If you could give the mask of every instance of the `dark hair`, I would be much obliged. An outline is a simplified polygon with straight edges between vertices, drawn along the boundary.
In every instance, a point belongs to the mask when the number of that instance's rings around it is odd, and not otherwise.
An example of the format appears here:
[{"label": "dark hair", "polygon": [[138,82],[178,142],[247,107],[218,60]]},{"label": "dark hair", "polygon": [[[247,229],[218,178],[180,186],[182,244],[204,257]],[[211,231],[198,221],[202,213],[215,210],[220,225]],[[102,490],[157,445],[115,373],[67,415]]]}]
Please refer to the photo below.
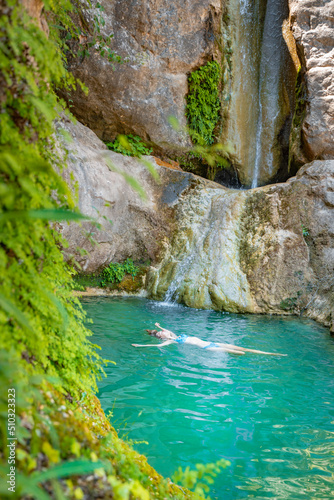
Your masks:
[{"label": "dark hair", "polygon": [[152,336],[157,336],[155,335],[159,332],[156,330],[150,330],[146,329],[147,334],[148,333]]}]

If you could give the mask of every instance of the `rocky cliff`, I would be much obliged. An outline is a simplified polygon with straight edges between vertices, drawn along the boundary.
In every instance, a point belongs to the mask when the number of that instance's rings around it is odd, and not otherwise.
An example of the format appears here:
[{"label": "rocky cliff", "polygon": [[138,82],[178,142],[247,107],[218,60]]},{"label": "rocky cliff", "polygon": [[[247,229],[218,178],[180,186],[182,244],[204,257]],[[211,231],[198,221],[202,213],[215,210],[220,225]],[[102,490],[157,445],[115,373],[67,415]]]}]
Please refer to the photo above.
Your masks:
[{"label": "rocky cliff", "polygon": [[[333,113],[333,53],[334,47],[333,24],[334,1],[296,0],[263,1],[257,2],[233,0],[180,1],[173,0],[169,2],[137,0],[131,2],[102,0],[87,11],[86,16],[93,30],[97,23],[104,36],[114,35],[110,43],[110,49],[122,58],[122,64],[114,63],[101,55],[96,45],[89,49],[90,55],[72,59],[69,55],[69,67],[89,88],[88,98],[79,88],[69,96],[74,114],[104,140],[111,140],[119,133],[134,133],[151,142],[164,154],[181,147],[190,148],[191,142],[187,133],[176,132],[169,124],[168,117],[174,116],[183,128],[186,124],[185,107],[189,74],[213,58],[220,64],[222,72],[221,92],[222,118],[216,130],[216,137],[233,145],[233,153],[230,159],[244,185],[261,185],[272,181],[283,180],[295,173],[300,166],[315,159],[328,159],[333,157],[334,132]],[[89,40],[83,37],[79,49],[87,49]],[[302,66],[297,81],[295,100],[294,89],[299,62]],[[291,122],[292,132],[289,140]]]},{"label": "rocky cliff", "polygon": [[[115,260],[121,260],[130,256],[138,260],[151,260],[146,286],[149,294],[154,299],[178,300],[191,307],[210,308],[235,312],[274,313],[281,314],[302,313],[334,328],[334,216],[334,161],[317,161],[305,166],[287,182],[247,191],[231,190],[191,174],[156,165],[153,157],[146,157],[155,165],[160,177],[160,183],[156,182],[146,168],[137,159],[124,157],[108,151],[94,133],[82,125],[62,124],[71,134],[75,141],[67,144],[69,169],[66,175],[73,173],[79,184],[79,206],[82,212],[97,219],[101,226],[100,230],[87,221],[81,228],[72,224],[63,227],[63,231],[69,242],[68,254],[76,254],[84,270],[92,272]],[[145,189],[147,196],[146,202],[127,185],[123,176],[130,173]],[[83,257],[77,250],[78,245],[89,253]],[[91,246],[91,235],[100,245]]]},{"label": "rocky cliff", "polygon": [[98,16],[100,27],[105,35],[114,34],[110,46],[123,60],[122,64],[111,64],[92,47],[89,58],[70,60],[70,70],[90,88],[88,98],[80,90],[70,95],[76,116],[85,124],[95,131],[100,138],[109,140],[119,133],[133,133],[162,147],[173,145],[191,146],[187,135],[178,134],[169,124],[168,118],[173,115],[182,126],[186,125],[184,110],[187,91],[187,75],[208,61],[212,56],[215,44],[215,30],[219,28],[221,8],[219,0],[188,1],[176,0],[169,2],[158,0],[115,1],[101,0],[102,9],[94,8],[89,11],[89,23],[94,24],[94,16]]},{"label": "rocky cliff", "polygon": [[300,1],[290,0],[290,21],[297,44],[298,52],[301,62],[306,86],[305,105],[301,119],[300,139],[303,153],[308,160],[333,158],[334,154],[334,87],[333,83],[334,69],[334,1],[316,0],[304,0]]}]

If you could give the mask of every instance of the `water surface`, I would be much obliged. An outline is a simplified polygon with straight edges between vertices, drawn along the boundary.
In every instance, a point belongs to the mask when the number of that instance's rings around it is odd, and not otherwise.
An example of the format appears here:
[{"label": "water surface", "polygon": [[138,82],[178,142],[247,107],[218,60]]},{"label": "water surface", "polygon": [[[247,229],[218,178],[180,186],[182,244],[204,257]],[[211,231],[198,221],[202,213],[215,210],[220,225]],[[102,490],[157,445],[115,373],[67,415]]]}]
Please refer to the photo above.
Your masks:
[{"label": "water surface", "polygon": [[[113,411],[113,422],[121,437],[138,441],[146,441],[150,444],[138,443],[133,446],[140,452],[146,454],[151,465],[164,475],[170,476],[177,467],[213,462],[221,458],[229,459],[232,465],[218,477],[211,492],[211,497],[223,500],[250,498],[301,499],[334,498],[334,343],[327,330],[310,320],[288,317],[238,315],[191,309],[181,306],[170,306],[140,298],[86,298],[81,301],[94,323],[91,327],[94,333],[93,341],[102,347],[102,356],[118,363],[107,368],[107,377],[99,385],[99,397],[106,413]],[[158,339],[151,338],[144,332],[145,328],[153,328],[156,321],[176,333],[194,334],[205,340],[227,342],[246,347],[289,354],[281,358],[249,354],[238,356],[211,352],[185,345],[171,345],[164,348],[133,348],[132,343],[159,343]]]}]

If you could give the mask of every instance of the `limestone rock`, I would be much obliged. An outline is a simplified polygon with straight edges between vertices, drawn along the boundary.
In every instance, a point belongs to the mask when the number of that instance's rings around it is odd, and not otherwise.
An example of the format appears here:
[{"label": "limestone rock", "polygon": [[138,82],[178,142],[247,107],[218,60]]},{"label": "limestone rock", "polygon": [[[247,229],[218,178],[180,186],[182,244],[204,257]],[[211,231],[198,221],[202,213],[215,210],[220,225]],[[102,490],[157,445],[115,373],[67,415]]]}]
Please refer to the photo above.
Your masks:
[{"label": "limestone rock", "polygon": [[[63,120],[58,124],[59,139],[67,151],[67,162],[68,166],[63,175],[75,193],[78,189],[78,205],[81,212],[94,220],[85,221],[80,225],[73,223],[61,223],[60,229],[70,245],[64,252],[67,259],[73,256],[82,267],[83,272],[90,273],[100,269],[112,262],[121,262],[129,257],[139,261],[156,261],[163,245],[174,228],[174,206],[179,196],[195,178],[192,174],[176,170],[174,166],[170,168],[158,165],[153,157],[145,157],[158,171],[160,178],[159,182],[153,179],[146,166],[137,159],[120,155],[108,150],[104,143],[91,130],[79,123],[74,124]],[[146,195],[144,200],[134,188],[131,188],[130,176]],[[72,138],[71,142],[65,141],[62,130],[66,130]],[[210,182],[203,180],[203,184]],[[95,226],[100,223],[100,228]]]},{"label": "limestone rock", "polygon": [[[89,220],[80,227],[76,224],[63,225],[62,230],[69,243],[65,256],[75,255],[86,272],[93,272],[113,261],[122,261],[128,257],[138,260],[151,260],[151,266],[147,281],[148,292],[151,297],[160,300],[177,300],[191,307],[241,312],[285,314],[302,313],[333,327],[334,317],[334,161],[316,161],[301,168],[296,176],[286,182],[246,191],[229,189],[191,174],[155,164],[153,157],[145,157],[155,165],[160,177],[160,184],[153,179],[144,165],[137,160],[108,151],[95,134],[82,125],[67,123],[60,125],[69,131],[75,141],[67,144],[69,168],[64,174],[70,183],[71,172],[79,184],[79,206],[82,212],[98,220],[102,227],[96,228]],[[129,185],[121,174],[131,174],[142,186],[148,196],[145,202]],[[81,247],[90,253],[82,256],[76,247]],[[90,241],[91,236],[100,244],[92,245]]]},{"label": "limestone rock", "polygon": [[104,10],[91,8],[91,19],[96,15],[103,19],[104,26],[100,29],[107,35],[114,33],[110,48],[123,58],[123,64],[111,64],[92,49],[90,56],[83,59],[70,61],[69,69],[89,87],[88,99],[80,90],[71,94],[73,110],[80,121],[94,130],[100,138],[108,140],[115,137],[117,133],[134,133],[149,141],[162,146],[169,144],[186,146],[190,145],[188,136],[175,131],[167,121],[170,116],[177,118],[182,127],[186,124],[184,112],[187,89],[187,74],[207,61],[213,53],[215,24],[220,22],[220,1],[214,0],[189,1],[179,0],[164,1],[160,0],[136,0],[131,2],[122,0],[99,0]]},{"label": "limestone rock", "polygon": [[311,160],[316,159],[329,159],[334,157],[334,36],[334,1],[300,0],[290,1],[290,17],[294,35],[297,42],[299,55],[306,70],[307,96],[306,114],[302,129],[302,139],[307,157]]},{"label": "limestone rock", "polygon": [[150,271],[149,290],[153,298],[178,300],[191,307],[243,312],[284,314],[293,312],[305,314],[331,326],[334,316],[334,161],[316,161],[300,169],[297,176],[284,183],[246,191],[218,190],[214,188],[205,188],[200,184],[180,200],[176,208],[177,230],[167,246],[161,262]]}]

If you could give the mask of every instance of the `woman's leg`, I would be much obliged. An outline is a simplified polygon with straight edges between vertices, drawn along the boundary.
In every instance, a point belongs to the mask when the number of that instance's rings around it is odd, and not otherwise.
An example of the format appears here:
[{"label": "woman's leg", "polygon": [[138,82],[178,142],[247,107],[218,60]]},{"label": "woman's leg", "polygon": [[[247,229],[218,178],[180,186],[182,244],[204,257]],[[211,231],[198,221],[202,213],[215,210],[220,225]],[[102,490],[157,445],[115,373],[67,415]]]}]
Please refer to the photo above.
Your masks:
[{"label": "woman's leg", "polygon": [[236,350],[224,347],[216,346],[218,347],[208,347],[204,350],[211,351],[216,351],[225,352],[233,354],[243,355],[246,353],[240,350]]},{"label": "woman's leg", "polygon": [[239,350],[241,351],[254,353],[261,354],[276,356],[287,356],[286,354],[274,353],[266,352],[258,350],[250,349],[237,346],[229,344],[225,344],[221,343],[222,344],[218,344],[222,347],[230,348],[234,350]]}]

